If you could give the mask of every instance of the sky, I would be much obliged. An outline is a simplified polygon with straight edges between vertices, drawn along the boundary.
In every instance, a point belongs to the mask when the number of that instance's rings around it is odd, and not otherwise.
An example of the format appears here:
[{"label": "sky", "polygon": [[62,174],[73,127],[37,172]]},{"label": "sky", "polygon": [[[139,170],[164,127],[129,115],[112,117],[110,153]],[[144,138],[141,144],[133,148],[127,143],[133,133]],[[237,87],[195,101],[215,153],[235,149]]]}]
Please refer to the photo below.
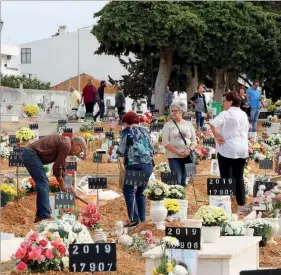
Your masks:
[{"label": "sky", "polygon": [[101,9],[108,1],[37,1],[23,1],[1,0],[1,19],[4,23],[2,30],[2,43],[6,44],[17,45],[50,37],[57,32],[60,25],[66,25],[68,33],[75,31],[79,28],[94,24],[93,14]]}]

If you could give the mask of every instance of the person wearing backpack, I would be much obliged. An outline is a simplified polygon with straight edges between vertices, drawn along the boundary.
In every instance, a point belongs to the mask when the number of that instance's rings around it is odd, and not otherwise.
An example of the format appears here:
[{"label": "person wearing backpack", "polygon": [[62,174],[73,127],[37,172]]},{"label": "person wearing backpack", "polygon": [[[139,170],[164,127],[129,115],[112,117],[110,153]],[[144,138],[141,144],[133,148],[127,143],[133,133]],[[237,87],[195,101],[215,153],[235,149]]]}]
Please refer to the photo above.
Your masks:
[{"label": "person wearing backpack", "polygon": [[100,86],[98,89],[97,94],[97,96],[95,92],[94,95],[94,106],[95,104],[95,100],[96,100],[99,106],[99,111],[95,114],[94,119],[95,122],[97,118],[99,115],[101,120],[103,120],[104,116],[105,107],[104,100],[104,90],[106,86],[106,81],[101,81]]}]

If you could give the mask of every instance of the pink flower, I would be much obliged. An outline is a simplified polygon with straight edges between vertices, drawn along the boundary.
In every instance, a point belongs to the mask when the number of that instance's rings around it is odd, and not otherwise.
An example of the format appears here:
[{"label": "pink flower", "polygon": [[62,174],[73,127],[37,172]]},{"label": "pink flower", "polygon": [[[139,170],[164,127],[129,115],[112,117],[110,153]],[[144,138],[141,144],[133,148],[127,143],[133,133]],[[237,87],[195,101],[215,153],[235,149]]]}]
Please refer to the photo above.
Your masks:
[{"label": "pink flower", "polygon": [[276,196],[276,200],[281,201],[281,194],[279,194]]},{"label": "pink flower", "polygon": [[253,200],[254,205],[255,204],[259,204],[260,203],[260,199],[257,197],[256,196]]},{"label": "pink flower", "polygon": [[41,256],[42,252],[42,249],[38,247],[32,247],[32,248],[28,255],[28,258],[32,260],[39,260]]},{"label": "pink flower", "polygon": [[39,245],[43,247],[46,247],[48,243],[48,241],[44,239],[43,239],[39,241]]},{"label": "pink flower", "polygon": [[29,241],[25,241],[21,243],[21,248],[27,248],[31,246],[31,242]]},{"label": "pink flower", "polygon": [[54,258],[54,254],[53,254],[52,250],[48,249],[45,251],[45,254],[46,258],[52,260]]},{"label": "pink flower", "polygon": [[38,234],[34,233],[29,236],[29,240],[33,241],[37,241],[38,237]]},{"label": "pink flower", "polygon": [[58,248],[58,250],[60,254],[61,258],[62,257],[66,254],[66,247],[65,249],[64,245],[61,244]]},{"label": "pink flower", "polygon": [[24,262],[20,262],[20,263],[16,265],[16,269],[22,272],[25,272],[26,271],[28,267]]},{"label": "pink flower", "polygon": [[26,248],[20,248],[16,251],[15,256],[17,259],[21,259],[25,257],[27,251]]},{"label": "pink flower", "polygon": [[145,236],[146,239],[150,240],[152,237],[152,232],[149,230],[147,230]]},{"label": "pink flower", "polygon": [[60,245],[60,243],[58,242],[53,241],[51,244],[53,247],[57,249]]},{"label": "pink flower", "polygon": [[271,192],[269,191],[267,191],[263,194],[266,196],[270,196],[271,194]]}]

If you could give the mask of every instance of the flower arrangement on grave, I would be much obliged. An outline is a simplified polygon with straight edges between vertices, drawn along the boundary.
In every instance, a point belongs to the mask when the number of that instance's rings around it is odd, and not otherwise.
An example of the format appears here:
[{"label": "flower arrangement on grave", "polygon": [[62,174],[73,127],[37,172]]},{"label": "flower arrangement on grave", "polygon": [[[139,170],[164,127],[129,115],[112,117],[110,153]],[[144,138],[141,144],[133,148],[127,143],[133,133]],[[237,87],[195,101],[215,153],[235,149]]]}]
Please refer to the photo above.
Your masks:
[{"label": "flower arrangement on grave", "polygon": [[243,221],[238,221],[239,220],[235,221],[230,221],[226,224],[222,226],[222,230],[221,232],[222,236],[244,236],[245,233],[245,229]]},{"label": "flower arrangement on grave", "polygon": [[281,135],[279,134],[273,134],[269,136],[268,136],[265,141],[269,146],[278,146],[278,150],[281,143]]},{"label": "flower arrangement on grave", "polygon": [[278,117],[275,115],[274,115],[271,120],[273,123],[278,123]]},{"label": "flower arrangement on grave", "polygon": [[195,149],[195,151],[197,154],[199,159],[202,160],[206,160],[208,158],[209,154],[209,152],[210,148],[207,149],[205,146],[201,146],[201,147]]},{"label": "flower arrangement on grave", "polygon": [[8,105],[5,107],[9,110],[10,110],[15,106],[11,105]]},{"label": "flower arrangement on grave", "polygon": [[77,219],[79,215],[80,211],[80,209],[74,206],[59,206],[58,209],[58,219],[62,219],[65,215],[76,217],[74,218]]},{"label": "flower arrangement on grave", "polygon": [[[35,192],[36,190],[36,184],[34,180],[30,177],[30,178],[22,180],[21,185],[28,193],[31,192]],[[49,180],[49,191],[52,193],[58,192],[60,191],[59,184],[55,177],[50,177]]]},{"label": "flower arrangement on grave", "polygon": [[68,267],[64,264],[64,260],[67,251],[65,246],[62,241],[59,237],[49,232],[45,234],[41,235],[36,233],[30,232],[23,241],[13,257],[17,262],[16,269],[23,273],[39,272],[41,273],[50,270],[61,271],[64,267]]},{"label": "flower arrangement on grave", "polygon": [[101,218],[101,215],[98,210],[97,206],[93,204],[88,204],[85,209],[81,210],[80,214],[78,218],[79,221],[90,230],[94,230],[99,228],[99,222]]},{"label": "flower arrangement on grave", "polygon": [[266,108],[272,105],[272,99],[268,98],[267,97],[264,101],[264,105]]},{"label": "flower arrangement on grave", "polygon": [[262,143],[257,142],[249,141],[249,149],[248,147],[249,157],[250,159],[255,161],[258,162],[261,160],[267,159],[271,160],[273,157],[273,152],[272,147],[264,143],[260,144]]},{"label": "flower arrangement on grave", "polygon": [[268,112],[273,112],[278,108],[274,105],[270,105],[266,107]]},{"label": "flower arrangement on grave", "polygon": [[92,121],[87,121],[83,123],[80,128],[80,132],[88,132],[93,130],[94,124]]},{"label": "flower arrangement on grave", "polygon": [[169,200],[165,200],[164,206],[167,208],[168,212],[168,216],[171,216],[179,212],[180,210],[180,206],[177,200],[173,199],[167,199]]},{"label": "flower arrangement on grave", "polygon": [[155,166],[155,170],[161,173],[167,173],[171,172],[169,164],[165,162],[161,162],[161,163]]},{"label": "flower arrangement on grave", "polygon": [[112,131],[116,128],[116,124],[117,125],[115,121],[111,121],[108,123],[109,127],[109,131],[112,132],[114,132]]},{"label": "flower arrangement on grave", "polygon": [[17,193],[14,187],[13,188],[10,184],[4,183],[2,185],[1,183],[0,189],[3,201],[6,203],[7,203],[13,200],[17,197]]},{"label": "flower arrangement on grave", "polygon": [[159,181],[155,180],[157,181],[150,181],[147,188],[144,192],[144,193],[148,198],[149,200],[156,201],[161,201],[168,197],[169,193],[169,190],[168,185],[164,184],[163,182]]},{"label": "flower arrangement on grave", "polygon": [[16,138],[20,139],[20,142],[26,142],[34,138],[35,138],[35,136],[34,132],[30,129],[26,127],[22,127],[21,129],[16,132]]},{"label": "flower arrangement on grave", "polygon": [[179,185],[169,185],[168,188],[168,193],[167,198],[172,199],[177,199],[182,200],[186,199],[186,192],[184,187]]},{"label": "flower arrangement on grave", "polygon": [[37,105],[30,104],[26,105],[23,109],[23,111],[28,117],[32,117],[38,115],[40,110],[39,111],[39,107]]},{"label": "flower arrangement on grave", "polygon": [[61,219],[58,219],[57,223],[52,222],[48,221],[42,221],[37,227],[37,231],[41,234],[46,234],[50,232],[60,237],[63,241],[64,245],[68,248],[70,244],[77,243],[92,243],[92,239],[86,226],[82,224],[78,221],[74,219],[70,216],[66,215]]},{"label": "flower arrangement on grave", "polygon": [[265,246],[267,242],[267,240],[270,235],[272,230],[272,226],[271,223],[263,219],[256,219],[254,220],[246,221],[245,225],[244,223],[245,228],[250,228],[254,229],[254,236],[260,236],[262,237],[262,241],[260,242],[260,246]]},{"label": "flower arrangement on grave", "polygon": [[21,180],[20,185],[21,189],[23,189],[25,193],[31,193],[35,191],[35,181],[34,184],[34,188],[31,182],[31,179],[33,182],[32,178],[23,178],[25,179]]},{"label": "flower arrangement on grave", "polygon": [[90,141],[94,140],[94,137],[91,133],[87,132],[82,135],[83,137],[86,141]]},{"label": "flower arrangement on grave", "polygon": [[4,178],[4,183],[11,184],[15,184],[16,182],[16,176],[13,174],[4,174],[3,180]]},{"label": "flower arrangement on grave", "polygon": [[227,214],[224,209],[221,208],[216,206],[210,205],[206,205],[208,206],[201,206],[197,212],[195,213],[194,218],[195,219],[203,220],[202,225],[208,227],[217,226],[221,227],[226,224],[227,224],[228,220],[228,218]]},{"label": "flower arrangement on grave", "polygon": [[3,143],[8,143],[9,138],[8,133],[4,133],[0,135],[0,142]]},{"label": "flower arrangement on grave", "polygon": [[166,122],[168,119],[168,117],[166,116],[161,116],[156,120],[159,122]]},{"label": "flower arrangement on grave", "polygon": [[144,115],[140,118],[140,122],[143,123],[150,124],[152,120],[152,114],[149,112],[148,112],[144,113]]},{"label": "flower arrangement on grave", "polygon": [[6,133],[2,134],[1,135],[0,152],[0,157],[3,158],[9,158],[10,154],[12,151],[12,147],[9,146],[9,141],[8,134]]}]

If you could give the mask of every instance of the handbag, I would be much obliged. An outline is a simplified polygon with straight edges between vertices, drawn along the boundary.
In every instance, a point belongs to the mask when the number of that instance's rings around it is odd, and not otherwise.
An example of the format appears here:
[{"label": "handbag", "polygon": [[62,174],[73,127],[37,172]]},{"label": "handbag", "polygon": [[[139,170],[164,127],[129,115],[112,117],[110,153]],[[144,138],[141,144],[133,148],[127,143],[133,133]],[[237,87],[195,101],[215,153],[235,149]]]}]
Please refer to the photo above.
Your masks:
[{"label": "handbag", "polygon": [[[187,163],[192,163],[196,164],[197,160],[197,156],[195,151],[190,149],[190,153],[187,157],[186,159]],[[187,143],[184,137],[179,128],[179,127],[175,121],[173,119],[173,121],[177,128],[183,141],[184,141],[184,144],[187,145]]]}]

